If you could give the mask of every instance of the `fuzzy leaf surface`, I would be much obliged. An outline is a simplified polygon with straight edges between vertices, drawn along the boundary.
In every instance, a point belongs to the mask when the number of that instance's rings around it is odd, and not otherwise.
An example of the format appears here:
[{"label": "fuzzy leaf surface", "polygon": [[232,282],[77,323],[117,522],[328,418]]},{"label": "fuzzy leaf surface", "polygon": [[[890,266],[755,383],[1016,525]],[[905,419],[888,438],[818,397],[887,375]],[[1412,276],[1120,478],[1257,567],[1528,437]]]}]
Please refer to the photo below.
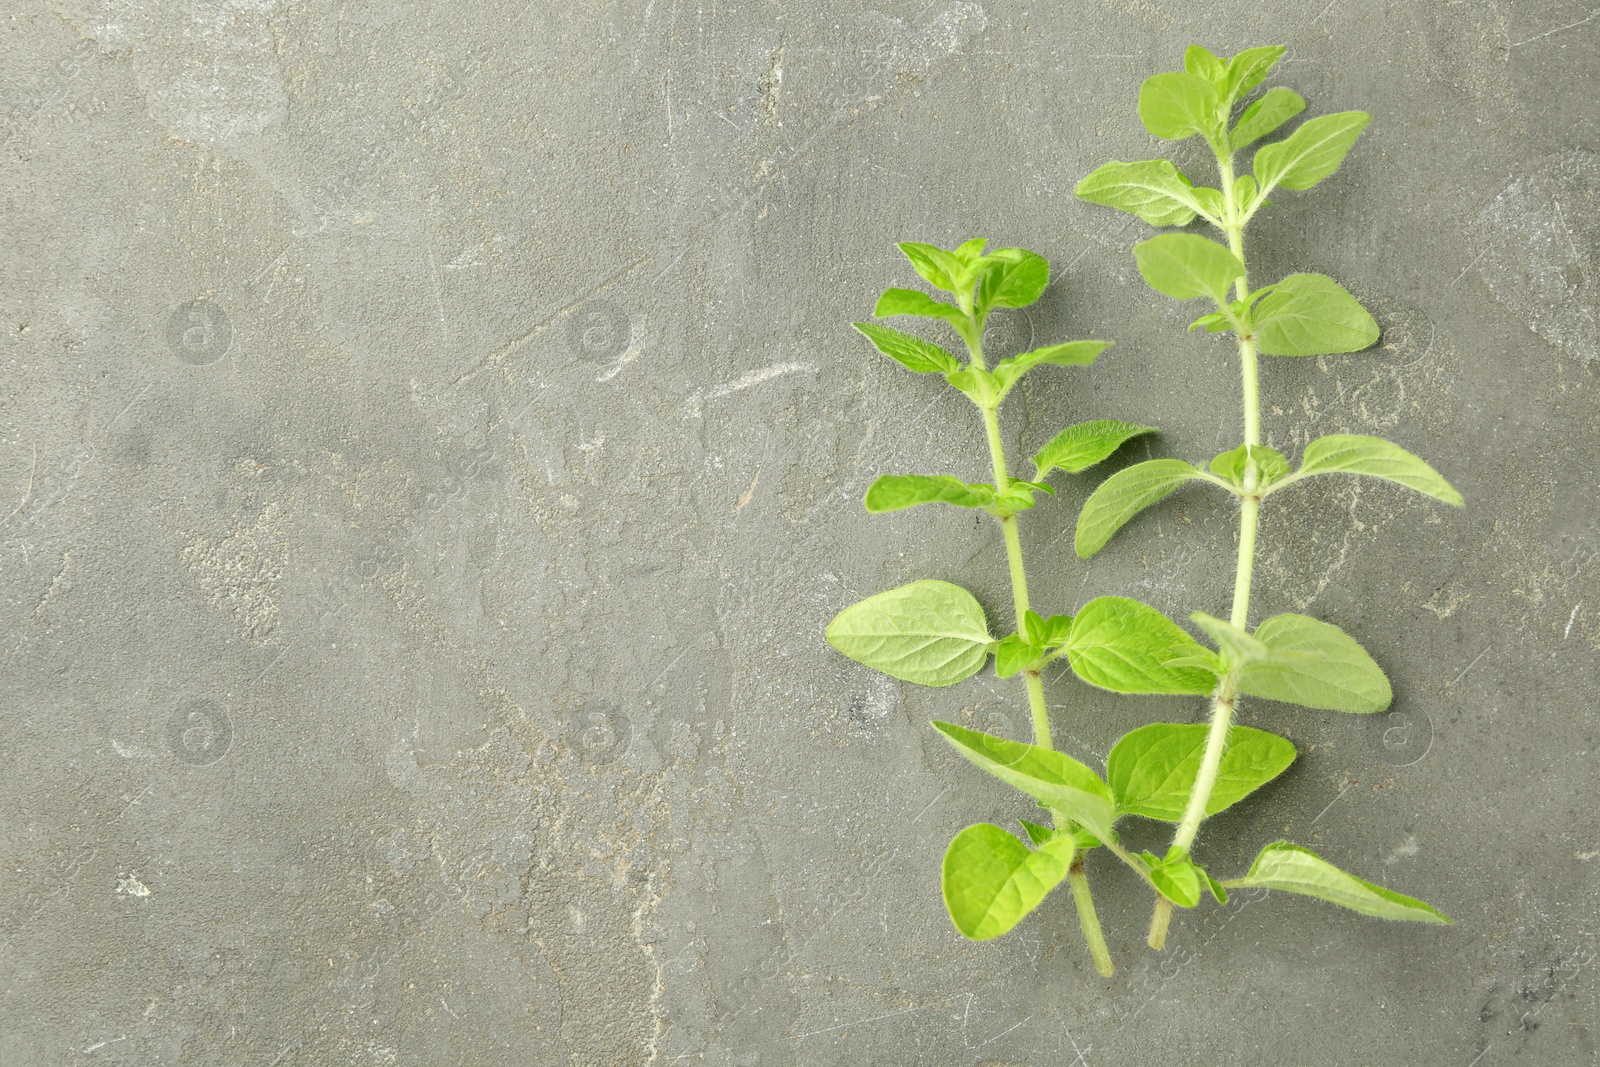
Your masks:
[{"label": "fuzzy leaf surface", "polygon": [[1178,299],[1208,297],[1220,306],[1228,304],[1228,290],[1245,272],[1243,264],[1227,247],[1196,234],[1164,234],[1134,246],[1139,271],[1153,289]]},{"label": "fuzzy leaf surface", "polygon": [[933,687],[950,686],[969,677],[985,666],[992,641],[982,607],[972,595],[961,587],[942,581],[922,580],[870,597],[844,610],[827,626],[826,641],[848,658],[900,680]]},{"label": "fuzzy leaf surface", "polygon": [[1308,475],[1340,472],[1382,478],[1410,488],[1458,508],[1464,504],[1461,494],[1424,461],[1399,446],[1380,438],[1361,435],[1331,435],[1309,443],[1303,453],[1300,473]]},{"label": "fuzzy leaf surface", "polygon": [[[1200,768],[1208,731],[1208,725],[1154,723],[1128,732],[1113,747],[1107,761],[1107,778],[1117,798],[1119,812],[1174,823],[1181,821]],[[1251,727],[1234,726],[1229,731],[1215,786],[1204,812],[1208,818],[1232,806],[1282,773],[1296,758],[1296,749],[1287,739]]]},{"label": "fuzzy leaf surface", "polygon": [[967,826],[950,842],[942,862],[942,894],[952,922],[962,935],[973,940],[990,940],[1009,932],[1067,877],[1077,847],[1072,835],[1057,835],[1031,851],[1013,834],[994,824],[981,823]]},{"label": "fuzzy leaf surface", "polygon": [[1372,917],[1391,920],[1444,924],[1453,922],[1450,918],[1424,902],[1363,880],[1336,867],[1310,850],[1285,840],[1264,846],[1245,877],[1225,883],[1232,888],[1262,888],[1283,890],[1320,899]]},{"label": "fuzzy leaf surface", "polygon": [[1112,825],[1115,819],[1115,801],[1109,786],[1087,766],[1060,752],[1021,742],[1012,741],[949,723],[935,721],[932,725],[964,756],[980,768],[1078,823],[1101,840],[1112,839]]},{"label": "fuzzy leaf surface", "polygon": [[1076,473],[1107,458],[1126,442],[1134,437],[1156,432],[1155,428],[1110,419],[1091,421],[1072,425],[1058,433],[1033,456],[1037,480],[1041,480],[1055,469]]},{"label": "fuzzy leaf surface", "polygon": [[1132,214],[1154,226],[1184,226],[1202,212],[1215,215],[1201,199],[1192,183],[1170,160],[1157,159],[1127,163],[1113,161],[1102,165],[1083,179],[1073,191],[1081,199]]},{"label": "fuzzy leaf surface", "polygon": [[1157,459],[1139,463],[1120,471],[1101,483],[1086,501],[1080,513],[1075,534],[1075,549],[1080,558],[1088,558],[1100,550],[1117,531],[1141,511],[1162,499],[1183,483],[1198,476],[1194,466],[1178,459]]},{"label": "fuzzy leaf surface", "polygon": [[942,347],[915,336],[880,324],[861,322],[853,326],[870,341],[879,352],[917,373],[951,373],[960,369],[961,363],[956,357]]},{"label": "fuzzy leaf surface", "polygon": [[1355,141],[1370,122],[1370,115],[1362,112],[1350,111],[1321,116],[1305,122],[1284,140],[1264,146],[1254,156],[1253,173],[1264,193],[1279,185],[1294,190],[1307,190],[1336,171]]},{"label": "fuzzy leaf surface", "polygon": [[1216,675],[1201,666],[1173,666],[1167,661],[1208,653],[1188,633],[1156,609],[1131,598],[1109,596],[1095,598],[1084,605],[1074,617],[1065,645],[1070,665],[1079,678],[1094,686],[1125,694],[1202,695],[1215,689]]},{"label": "fuzzy leaf surface", "polygon": [[1300,614],[1281,614],[1263,621],[1254,633],[1268,654],[1244,665],[1237,683],[1242,693],[1312,708],[1368,715],[1385,710],[1393,700],[1390,684],[1380,667],[1360,645],[1337,627]]},{"label": "fuzzy leaf surface", "polygon": [[1380,331],[1374,319],[1348,291],[1324,275],[1303,273],[1287,276],[1256,307],[1253,314],[1254,329],[1258,350],[1264,354],[1279,356],[1307,356],[1356,352],[1369,347],[1377,341]]}]

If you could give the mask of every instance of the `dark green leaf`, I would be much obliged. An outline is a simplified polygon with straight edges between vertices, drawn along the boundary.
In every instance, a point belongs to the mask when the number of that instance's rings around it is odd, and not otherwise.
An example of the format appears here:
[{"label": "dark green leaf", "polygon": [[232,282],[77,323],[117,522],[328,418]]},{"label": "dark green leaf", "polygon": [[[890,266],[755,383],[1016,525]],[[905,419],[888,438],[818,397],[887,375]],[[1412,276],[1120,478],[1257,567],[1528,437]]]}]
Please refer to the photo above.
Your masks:
[{"label": "dark green leaf", "polygon": [[[1156,723],[1131,731],[1116,742],[1107,760],[1107,777],[1116,797],[1119,812],[1175,823],[1182,819],[1201,764],[1209,727],[1205,724],[1176,724]],[[1214,788],[1208,800],[1205,815],[1209,817],[1227,809],[1279,775],[1293,762],[1296,754],[1293,743],[1276,735],[1249,727],[1235,726],[1230,729]]]},{"label": "dark green leaf", "polygon": [[1054,470],[1058,469],[1071,473],[1076,473],[1107,458],[1123,444],[1134,437],[1156,432],[1155,428],[1114,420],[1093,420],[1068,427],[1053,437],[1033,458],[1037,479],[1041,480]]},{"label": "dark green leaf", "polygon": [[1464,506],[1462,496],[1430,466],[1421,459],[1392,443],[1376,437],[1357,435],[1331,435],[1310,443],[1303,453],[1300,475],[1310,475],[1340,472],[1382,478],[1416,490],[1453,506]]},{"label": "dark green leaf", "polygon": [[948,723],[935,721],[934,725],[960,753],[982,769],[1080,824],[1101,840],[1111,840],[1115,809],[1111,790],[1092,770],[1065,754],[1026,743],[1011,741]]},{"label": "dark green leaf", "polygon": [[982,608],[969,592],[948,582],[923,580],[873,596],[841,612],[827,628],[826,637],[830,645],[853,660],[901,680],[934,687],[950,686],[976,673],[985,664],[992,641]]},{"label": "dark green leaf", "polygon": [[1218,125],[1220,102],[1217,88],[1203,77],[1184,72],[1158,74],[1146,79],[1140,90],[1138,107],[1141,120],[1148,131],[1160,139],[1181,140],[1198,133],[1210,136]]},{"label": "dark green leaf", "polygon": [[881,475],[869,488],[865,498],[865,509],[871,513],[884,513],[929,503],[940,503],[969,508],[984,508],[992,506],[996,500],[994,487],[983,483],[965,483],[952,476],[902,475]]},{"label": "dark green leaf", "polygon": [[[1236,153],[1263,137],[1270,134],[1305,110],[1305,101],[1297,93],[1285,88],[1278,87],[1269,90],[1245,110],[1230,136],[1230,146]],[[1249,201],[1242,201],[1248,209]],[[1253,190],[1250,200],[1255,199]]]},{"label": "dark green leaf", "polygon": [[1286,841],[1279,841],[1262,848],[1247,876],[1227,883],[1234,888],[1258,888],[1277,889],[1317,898],[1377,918],[1449,925],[1451,919],[1424,902],[1366,881],[1337,868],[1310,850]]},{"label": "dark green leaf", "polygon": [[1370,115],[1352,110],[1308,120],[1284,140],[1263,147],[1254,155],[1253,172],[1264,194],[1279,185],[1294,190],[1308,189],[1336,171],[1356,139],[1370,122]]},{"label": "dark green leaf", "polygon": [[1003,248],[988,255],[979,284],[977,306],[980,313],[995,308],[1015,308],[1027,306],[1038,300],[1049,283],[1049,263],[1044,257],[1020,248]]},{"label": "dark green leaf", "polygon": [[1331,279],[1319,274],[1297,274],[1285,277],[1253,312],[1254,330],[1258,350],[1264,354],[1282,356],[1305,356],[1355,352],[1371,346],[1379,338],[1379,329],[1372,317],[1353,296]]},{"label": "dark green leaf", "polygon": [[890,288],[881,295],[874,310],[874,316],[887,317],[901,314],[942,319],[956,326],[966,326],[968,319],[959,309],[949,304],[937,301],[922,292],[900,288]]},{"label": "dark green leaf", "polygon": [[1022,635],[1012,634],[1002,639],[995,648],[995,663],[996,673],[999,678],[1008,678],[1028,669],[1038,662],[1046,653],[1046,649],[1036,644],[1030,644]]},{"label": "dark green leaf", "polygon": [[1220,306],[1228,303],[1228,291],[1235,281],[1245,274],[1243,264],[1227,247],[1195,234],[1164,234],[1134,246],[1140,273],[1152,288],[1180,300],[1207,296]]},{"label": "dark green leaf", "polygon": [[1157,159],[1130,163],[1108,162],[1086,176],[1074,190],[1078,198],[1132,214],[1155,226],[1183,226],[1192,221],[1198,212],[1210,213],[1215,221],[1221,214],[1202,200],[1190,181],[1168,159]]},{"label": "dark green leaf", "polygon": [[1076,849],[1072,836],[1055,837],[1033,852],[1008,831],[992,824],[982,823],[966,827],[950,843],[942,863],[942,890],[947,910],[957,930],[970,940],[989,940],[1007,933],[1067,877]]},{"label": "dark green leaf", "polygon": [[1124,694],[1198,695],[1211,693],[1217,683],[1213,673],[1193,666],[1170,667],[1167,661],[1204,652],[1203,646],[1155,608],[1124,597],[1098,597],[1088,602],[1074,617],[1065,646],[1072,669],[1086,683]]},{"label": "dark green leaf", "polygon": [[862,322],[853,324],[881,353],[897,361],[910,370],[920,373],[950,373],[958,370],[961,364],[953,355],[943,348],[925,340],[882,325]]},{"label": "dark green leaf", "polygon": [[1024,374],[1035,367],[1046,364],[1058,366],[1086,366],[1092,363],[1099,354],[1110,346],[1109,342],[1083,340],[1046,346],[998,361],[992,372],[1000,391],[1004,394]]},{"label": "dark green leaf", "polygon": [[1254,636],[1267,647],[1268,655],[1245,666],[1237,681],[1241,693],[1312,708],[1362,714],[1384,711],[1393,700],[1390,685],[1382,670],[1360,645],[1336,626],[1298,614],[1283,614],[1267,619],[1258,627]]},{"label": "dark green leaf", "polygon": [[1078,520],[1075,538],[1075,549],[1080,558],[1088,558],[1100,550],[1118,530],[1139,512],[1162,499],[1184,482],[1198,477],[1196,468],[1177,459],[1159,459],[1142,462],[1114,474],[1099,486],[1085,503]]},{"label": "dark green leaf", "polygon": [[1231,58],[1228,63],[1223,91],[1225,101],[1230,104],[1244,97],[1265,79],[1287,50],[1282,46],[1262,46],[1244,50]]}]

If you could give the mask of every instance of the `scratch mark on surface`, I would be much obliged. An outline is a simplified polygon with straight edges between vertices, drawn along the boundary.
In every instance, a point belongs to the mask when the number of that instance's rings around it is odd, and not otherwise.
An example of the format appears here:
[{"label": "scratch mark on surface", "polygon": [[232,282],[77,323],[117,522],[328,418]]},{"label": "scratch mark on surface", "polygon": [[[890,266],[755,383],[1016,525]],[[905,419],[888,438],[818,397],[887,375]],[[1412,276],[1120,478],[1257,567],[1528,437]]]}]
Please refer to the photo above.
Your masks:
[{"label": "scratch mark on surface", "polygon": [[809,1037],[876,1022],[923,1010],[920,1006],[898,1011],[879,1016],[824,1028],[796,1035],[792,1035],[791,1039],[798,1041]]},{"label": "scratch mark on surface", "polygon": [[1492,645],[1487,647],[1456,676],[1449,684],[1447,688],[1455,686],[1491,649]]},{"label": "scratch mark on surface", "polygon": [[1316,17],[1311,20],[1311,24],[1315,24],[1320,21],[1325,16],[1338,4],[1339,0],[1330,0],[1326,7]]},{"label": "scratch mark on surface", "polygon": [[1586,17],[1576,21],[1544,32],[1517,42],[1513,42],[1508,45],[1508,50],[1587,24],[1600,16],[1600,8],[1592,9]]},{"label": "scratch mark on surface", "polygon": [[653,690],[656,685],[687,655],[690,650],[686,647],[682,652],[669,663],[649,684],[646,688],[646,692]]},{"label": "scratch mark on surface", "polygon": [[1,528],[12,519],[26,505],[32,494],[37,467],[37,446],[35,443],[32,447],[32,463],[25,493],[18,505],[0,522]]},{"label": "scratch mark on surface", "polygon": [[739,498],[733,510],[735,514],[739,513],[749,504],[758,485],[761,471],[758,467],[752,480],[748,487]]},{"label": "scratch mark on surface", "polygon": [[1565,628],[1563,635],[1563,641],[1569,637],[1576,619],[1582,606],[1580,601],[1573,609]]},{"label": "scratch mark on surface", "polygon": [[816,370],[815,365],[791,362],[776,364],[750,372],[731,383],[727,383],[712,390],[707,395],[707,399],[720,399],[756,386],[785,375],[798,372],[812,372]]},{"label": "scratch mark on surface", "polygon": [[1346,782],[1335,797],[1312,821],[1312,825],[1315,825],[1346,793],[1356,783],[1350,782]]},{"label": "scratch mark on surface", "polygon": [[946,786],[909,822],[914,825],[924,815],[947,793],[954,787]]},{"label": "scratch mark on surface", "polygon": [[642,351],[638,345],[631,344],[611,367],[596,377],[596,383],[608,382],[614,378],[640,355]]},{"label": "scratch mark on surface", "polygon": [[1087,1067],[1087,1053],[1093,1050],[1092,1041],[1087,1049],[1080,1049],[1070,1031],[1066,1029],[1066,1034],[1075,1054],[1075,1058],[1072,1064],[1067,1065],[1067,1067],[1076,1067],[1081,1064]]},{"label": "scratch mark on surface", "polygon": [[1467,264],[1449,284],[1447,288],[1453,287],[1462,280],[1468,272],[1482,260],[1487,253],[1487,248],[1478,254],[1472,261]]}]

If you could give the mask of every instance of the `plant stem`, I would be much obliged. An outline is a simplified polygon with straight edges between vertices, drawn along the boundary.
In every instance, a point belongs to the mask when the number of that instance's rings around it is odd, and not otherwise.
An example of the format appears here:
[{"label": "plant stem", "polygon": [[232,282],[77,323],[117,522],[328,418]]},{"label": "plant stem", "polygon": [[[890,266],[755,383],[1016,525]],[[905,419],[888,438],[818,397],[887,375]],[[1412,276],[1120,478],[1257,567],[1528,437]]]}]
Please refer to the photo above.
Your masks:
[{"label": "plant stem", "polygon": [[1098,973],[1103,977],[1113,977],[1114,968],[1094,906],[1084,866],[1084,856],[1080,850],[1069,868],[1069,884],[1085,936]]},{"label": "plant stem", "polygon": [[[1091,896],[1080,850],[1069,870],[1069,885],[1088,947],[1100,974],[1110,978],[1113,966]],[[1025,632],[1025,617],[1031,606],[1019,530],[1015,514],[1000,518],[1007,554],[1017,632]],[[1031,669],[1022,672],[1030,708],[1034,744],[1044,749],[1053,749],[1048,710],[1040,672]],[[998,417],[998,400],[988,404],[980,404],[990,451],[996,490],[1003,494],[1010,486],[1010,479]],[[968,339],[968,346],[973,364],[986,369],[980,341]],[[1060,832],[1071,832],[1071,820],[1052,809],[1052,819]],[[981,324],[974,323],[973,334],[981,338]]]},{"label": "plant stem", "polygon": [[[1236,676],[1231,673],[1220,679],[1213,698],[1213,711],[1201,765],[1181,821],[1173,839],[1173,845],[1187,855],[1206,815],[1206,808],[1214,789],[1238,697]],[[1230,621],[1239,628],[1247,628],[1260,502],[1257,489],[1257,469],[1254,457],[1247,457],[1244,474],[1236,573]],[[1239,337],[1245,445],[1261,445],[1258,365],[1254,337],[1247,334]],[[1234,192],[1234,176],[1231,156],[1217,155],[1225,199],[1224,228],[1230,249],[1244,265],[1243,224]],[[1152,920],[1147,943],[1156,950],[1163,949],[1173,904],[1159,897]],[[1241,300],[1250,292],[1246,275],[1237,279],[1236,297]]]}]

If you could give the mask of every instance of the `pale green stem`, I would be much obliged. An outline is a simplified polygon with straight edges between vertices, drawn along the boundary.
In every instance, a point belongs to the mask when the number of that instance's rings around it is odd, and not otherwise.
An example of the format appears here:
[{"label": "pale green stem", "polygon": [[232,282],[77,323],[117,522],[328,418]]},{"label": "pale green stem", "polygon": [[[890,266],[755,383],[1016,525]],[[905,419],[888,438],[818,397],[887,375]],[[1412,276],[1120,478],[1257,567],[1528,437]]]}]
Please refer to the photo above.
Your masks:
[{"label": "pale green stem", "polygon": [[[1238,694],[1235,676],[1221,678],[1213,698],[1213,712],[1199,771],[1172,845],[1187,855],[1203,821],[1215,786]],[[1255,460],[1247,459],[1241,495],[1241,524],[1230,622],[1241,628],[1247,628],[1260,501]],[[1259,386],[1257,356],[1253,335],[1239,337],[1242,383],[1245,444],[1261,445]],[[1244,264],[1243,227],[1233,189],[1234,177],[1231,157],[1218,155],[1225,203],[1224,228],[1230,249]],[[1147,941],[1152,948],[1163,949],[1172,908],[1170,901],[1158,898]],[[1246,275],[1237,279],[1236,298],[1243,299],[1249,291]]]},{"label": "pale green stem", "polygon": [[[1088,947],[1100,974],[1109,977],[1113,972],[1113,966],[1093,902],[1080,853],[1069,872],[1069,885]],[[1025,617],[1031,605],[1018,526],[1015,514],[1001,519],[1010,575],[1017,632],[1025,631]],[[1039,670],[1026,670],[1023,674],[1031,714],[1034,744],[1044,749],[1053,749],[1047,704]],[[980,405],[991,455],[996,491],[1004,494],[1011,484],[999,422],[997,400]],[[980,341],[967,339],[973,365],[986,369]],[[1066,832],[1071,823],[1062,813],[1051,811],[1058,830]],[[981,324],[973,323],[973,335],[981,337]]]}]

